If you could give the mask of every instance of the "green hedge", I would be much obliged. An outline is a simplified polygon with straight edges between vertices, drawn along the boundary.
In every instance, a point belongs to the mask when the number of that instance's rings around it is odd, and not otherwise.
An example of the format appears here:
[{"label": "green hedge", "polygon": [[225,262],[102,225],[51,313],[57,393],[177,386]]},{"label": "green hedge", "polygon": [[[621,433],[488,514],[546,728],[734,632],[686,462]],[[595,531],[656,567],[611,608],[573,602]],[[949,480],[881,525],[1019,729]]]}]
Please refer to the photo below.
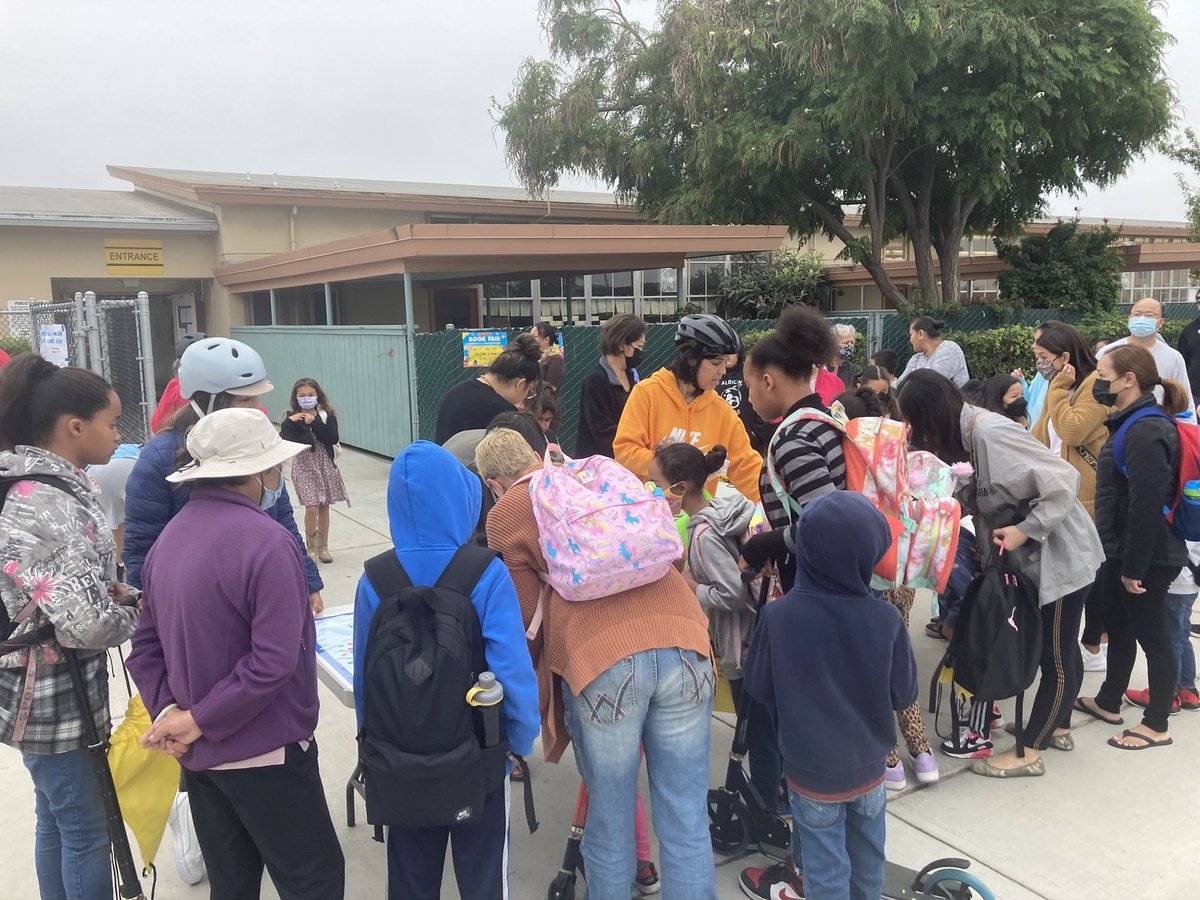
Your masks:
[{"label": "green hedge", "polygon": [[30,340],[24,338],[10,337],[0,337],[0,348],[11,356],[16,356],[22,353],[28,352],[33,349]]},{"label": "green hedge", "polygon": [[984,331],[947,333],[947,337],[955,341],[962,348],[971,376],[984,381],[996,374],[1006,374],[1017,368],[1033,372],[1035,359],[1031,348],[1036,330],[1034,326],[1011,325]]}]

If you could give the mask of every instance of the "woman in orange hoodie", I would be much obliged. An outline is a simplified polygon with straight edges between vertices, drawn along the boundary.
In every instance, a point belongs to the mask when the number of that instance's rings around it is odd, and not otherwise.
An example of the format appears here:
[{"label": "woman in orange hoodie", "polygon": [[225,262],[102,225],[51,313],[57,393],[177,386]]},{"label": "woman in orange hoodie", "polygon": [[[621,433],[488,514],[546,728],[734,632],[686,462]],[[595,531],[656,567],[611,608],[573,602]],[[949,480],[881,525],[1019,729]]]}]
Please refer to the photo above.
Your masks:
[{"label": "woman in orange hoodie", "polygon": [[[728,479],[748,500],[759,500],[759,476],[763,458],[751,447],[745,427],[732,407],[714,391],[727,368],[727,358],[739,352],[738,336],[729,323],[713,314],[687,315],[680,322],[675,335],[676,362],[634,385],[618,425],[613,445],[614,459],[645,480],[656,448],[665,443],[690,443],[706,451],[719,443],[728,448]],[[711,494],[716,488],[716,476],[705,487]]]}]

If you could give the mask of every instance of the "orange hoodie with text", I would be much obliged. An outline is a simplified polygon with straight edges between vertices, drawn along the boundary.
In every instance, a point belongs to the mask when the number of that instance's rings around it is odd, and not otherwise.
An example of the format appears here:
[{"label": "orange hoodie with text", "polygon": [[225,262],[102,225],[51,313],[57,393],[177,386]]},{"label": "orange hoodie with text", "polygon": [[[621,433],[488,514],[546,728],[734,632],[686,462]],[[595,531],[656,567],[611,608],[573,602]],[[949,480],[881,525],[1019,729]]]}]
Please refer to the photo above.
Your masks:
[{"label": "orange hoodie with text", "polygon": [[[613,444],[614,458],[641,479],[646,480],[655,448],[663,438],[694,444],[706,453],[719,443],[728,451],[728,480],[748,499],[758,502],[762,458],[751,446],[745,428],[737,414],[723,398],[714,391],[705,391],[690,404],[686,404],[672,372],[665,368],[636,384],[630,394],[619,422]],[[711,494],[716,490],[717,480],[714,476],[705,486]]]}]

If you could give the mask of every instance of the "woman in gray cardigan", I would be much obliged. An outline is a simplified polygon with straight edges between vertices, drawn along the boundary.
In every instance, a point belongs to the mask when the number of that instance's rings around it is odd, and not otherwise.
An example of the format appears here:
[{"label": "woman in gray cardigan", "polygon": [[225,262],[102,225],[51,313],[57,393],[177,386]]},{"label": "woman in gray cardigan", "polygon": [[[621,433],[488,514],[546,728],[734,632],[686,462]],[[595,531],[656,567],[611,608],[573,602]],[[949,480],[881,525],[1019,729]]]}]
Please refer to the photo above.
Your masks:
[{"label": "woman in gray cardigan", "polygon": [[1044,774],[1041,751],[1047,747],[1070,751],[1074,745],[1069,733],[1071,710],[1082,682],[1082,662],[1076,645],[1084,601],[1105,556],[1094,525],[1078,498],[1078,472],[1012,420],[969,405],[957,387],[935,371],[913,371],[899,393],[900,409],[911,426],[913,447],[932,452],[948,463],[970,462],[975,475],[957,496],[973,518],[985,567],[1001,547],[1038,589],[1043,621],[1042,677],[1024,734],[1025,756],[1017,757],[1016,748],[990,758],[990,741],[984,740],[970,769],[978,774],[999,777]]}]

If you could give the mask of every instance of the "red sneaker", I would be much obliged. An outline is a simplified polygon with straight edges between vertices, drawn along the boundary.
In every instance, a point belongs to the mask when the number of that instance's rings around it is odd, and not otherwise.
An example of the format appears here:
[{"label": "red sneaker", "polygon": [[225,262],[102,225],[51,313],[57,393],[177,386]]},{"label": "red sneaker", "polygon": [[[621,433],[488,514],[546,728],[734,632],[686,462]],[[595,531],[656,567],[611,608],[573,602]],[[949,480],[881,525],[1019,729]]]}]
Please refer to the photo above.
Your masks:
[{"label": "red sneaker", "polygon": [[[1141,708],[1148,708],[1150,701],[1150,693],[1148,689],[1138,690],[1128,689],[1125,693],[1126,700],[1132,704]],[[1179,695],[1172,702],[1172,704],[1169,715],[1174,715],[1180,712],[1181,706],[1181,700]],[[1192,696],[1196,698],[1198,704],[1196,708],[1200,708],[1200,698],[1193,693]]]},{"label": "red sneaker", "polygon": [[794,868],[790,860],[764,868],[747,868],[742,871],[739,881],[743,893],[752,900],[803,900],[803,878]]},{"label": "red sneaker", "polygon": [[1182,709],[1191,711],[1200,710],[1200,695],[1195,690],[1185,689],[1180,689],[1177,695],[1176,702]]}]

